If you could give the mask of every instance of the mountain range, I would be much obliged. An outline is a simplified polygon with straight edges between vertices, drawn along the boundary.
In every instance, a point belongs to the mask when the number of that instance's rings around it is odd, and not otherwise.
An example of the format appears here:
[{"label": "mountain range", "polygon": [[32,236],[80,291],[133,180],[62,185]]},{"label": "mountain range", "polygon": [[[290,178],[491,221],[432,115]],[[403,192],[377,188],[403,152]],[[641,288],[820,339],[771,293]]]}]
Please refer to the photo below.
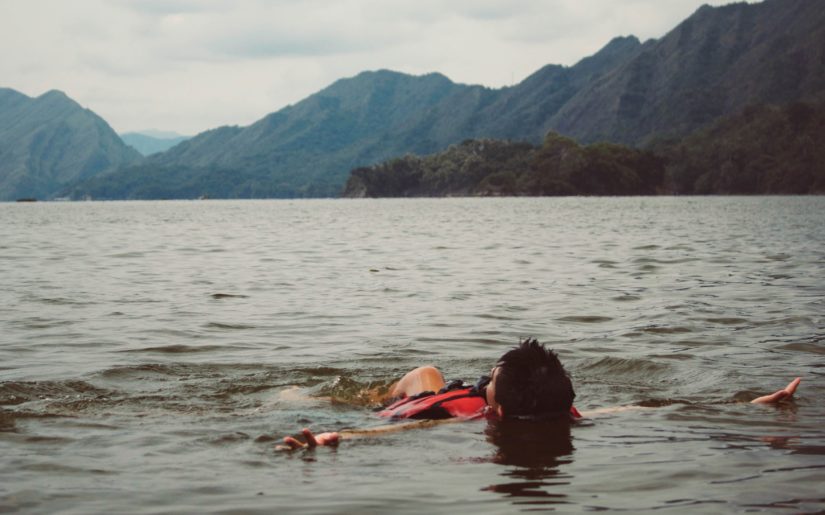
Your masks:
[{"label": "mountain range", "polygon": [[141,155],[146,156],[165,151],[186,140],[190,137],[171,132],[151,130],[140,132],[132,132],[120,134],[120,138],[128,145],[138,151]]},{"label": "mountain range", "polygon": [[679,140],[660,140],[643,150],[606,142],[584,145],[550,131],[540,146],[500,140],[466,140],[443,151],[425,156],[408,155],[352,171],[342,196],[353,197],[527,196],[697,194],[753,195],[760,194],[825,194],[825,103],[794,102],[780,107],[764,104],[749,106],[737,115],[726,117]]},{"label": "mountain range", "polygon": [[0,200],[12,200],[20,198],[50,198],[69,184],[101,174],[109,173],[128,165],[140,162],[142,157],[137,151],[126,145],[103,119],[78,104],[59,91],[50,91],[34,99],[10,89],[0,88]]},{"label": "mountain range", "polygon": [[[825,101],[825,11],[820,0],[767,0],[756,4],[740,3],[717,7],[703,6],[662,38],[643,42],[632,36],[615,38],[598,52],[570,67],[547,65],[513,87],[496,89],[458,84],[437,73],[417,77],[385,70],[364,73],[339,81],[297,103],[270,114],[248,127],[221,127],[200,134],[168,150],[142,159],[108,159],[116,164],[94,172],[77,173],[75,179],[49,183],[53,189],[29,194],[18,188],[2,198],[18,195],[64,195],[101,198],[187,198],[203,196],[231,198],[338,196],[353,169],[407,154],[432,154],[467,139],[503,139],[539,144],[551,129],[583,143],[606,141],[639,147],[684,137],[750,105]],[[0,111],[0,138],[4,133],[4,116]],[[5,188],[5,172],[0,168],[0,187]]]}]

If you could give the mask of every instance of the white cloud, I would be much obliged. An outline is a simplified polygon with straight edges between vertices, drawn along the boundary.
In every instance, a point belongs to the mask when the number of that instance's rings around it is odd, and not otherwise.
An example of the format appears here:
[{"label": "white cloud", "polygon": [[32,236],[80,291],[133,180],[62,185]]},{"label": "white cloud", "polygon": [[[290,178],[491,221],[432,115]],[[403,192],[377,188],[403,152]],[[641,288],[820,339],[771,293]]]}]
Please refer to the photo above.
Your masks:
[{"label": "white cloud", "polygon": [[450,0],[145,0],[0,0],[0,84],[34,96],[50,89],[61,89],[108,120],[120,132],[150,128],[168,129],[189,134],[224,124],[246,125],[290,103],[294,103],[341,78],[369,69],[387,68],[414,74],[439,71],[456,81],[497,87],[519,81],[547,63],[570,65],[598,50],[614,36],[634,34],[642,39],[660,37],[705,2],[701,0]]}]

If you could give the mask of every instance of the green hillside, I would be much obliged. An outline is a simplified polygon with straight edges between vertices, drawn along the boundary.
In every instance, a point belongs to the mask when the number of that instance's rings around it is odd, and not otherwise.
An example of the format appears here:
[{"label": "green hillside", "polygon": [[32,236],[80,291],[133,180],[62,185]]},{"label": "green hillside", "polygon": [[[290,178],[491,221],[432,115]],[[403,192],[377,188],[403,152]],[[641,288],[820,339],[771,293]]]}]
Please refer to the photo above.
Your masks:
[{"label": "green hillside", "polygon": [[825,194],[825,105],[797,102],[781,107],[765,105],[750,106],[737,115],[723,120],[680,141],[653,145],[655,152],[668,162],[668,173],[664,191],[685,194]]},{"label": "green hillside", "polygon": [[763,105],[749,107],[683,139],[657,142],[644,151],[610,143],[583,145],[555,133],[549,133],[541,146],[495,140],[470,140],[440,153],[422,157],[410,155],[372,166],[353,169],[344,191],[346,197],[479,196],[498,195],[635,195],[668,194],[825,194],[825,109],[822,105],[798,102],[782,107]]},{"label": "green hillside", "polygon": [[[70,191],[74,197],[115,198],[179,198],[183,191],[224,198],[287,197],[321,197],[338,196],[352,168],[409,153],[429,153],[443,149],[455,142],[487,132],[492,136],[501,136],[512,128],[519,128],[519,138],[540,141],[545,129],[543,117],[536,114],[529,123],[526,112],[534,100],[555,109],[582,84],[604,72],[639,45],[632,37],[613,41],[603,51],[571,68],[552,66],[541,70],[518,86],[499,90],[456,84],[440,74],[412,76],[386,70],[362,73],[355,77],[341,80],[300,102],[274,113],[247,127],[223,127],[202,133],[164,153],[151,156],[140,167],[126,168],[115,174],[75,185]],[[503,113],[511,108],[511,120],[505,124]],[[226,177],[232,177],[232,188],[225,187]]]},{"label": "green hillside", "polygon": [[600,80],[588,83],[552,117],[551,126],[557,131],[585,142],[605,140],[639,146],[661,137],[683,137],[723,116],[735,114],[747,106],[762,103],[779,105],[802,100],[812,101],[825,100],[825,6],[821,0],[767,0],[760,3],[737,3],[719,7],[704,6],[660,40],[646,42],[639,52]]},{"label": "green hillside", "polygon": [[141,157],[136,151],[124,144],[106,122],[89,110],[84,109],[61,92],[51,91],[34,99],[10,89],[0,89],[0,200],[12,200],[20,198],[50,198],[69,183],[118,169],[125,165],[139,162]]},{"label": "green hillside", "polygon": [[443,152],[423,157],[407,156],[376,165],[353,170],[343,193],[347,197],[481,196],[620,195],[650,195],[658,192],[664,176],[663,162],[651,153],[608,143],[602,143],[583,146],[570,139],[550,132],[540,146],[496,140],[468,140]]}]

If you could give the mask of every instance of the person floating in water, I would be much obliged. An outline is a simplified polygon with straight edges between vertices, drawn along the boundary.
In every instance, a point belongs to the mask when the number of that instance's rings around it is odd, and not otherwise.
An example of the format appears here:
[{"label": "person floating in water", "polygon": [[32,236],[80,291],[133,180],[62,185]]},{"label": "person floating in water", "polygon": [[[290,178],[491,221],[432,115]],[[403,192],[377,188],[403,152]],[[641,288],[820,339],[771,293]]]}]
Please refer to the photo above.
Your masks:
[{"label": "person floating in water", "polygon": [[[392,425],[364,430],[348,430],[337,432],[327,432],[315,435],[307,428],[302,431],[306,443],[290,436],[284,438],[284,445],[278,449],[287,450],[337,444],[343,439],[372,434],[377,434],[430,425],[446,420],[465,420],[486,417],[543,420],[555,418],[574,420],[583,416],[616,412],[639,407],[633,406],[608,408],[581,413],[573,406],[575,394],[571,380],[556,354],[534,339],[527,339],[503,355],[492,369],[489,376],[482,377],[475,386],[467,386],[457,380],[446,384],[440,371],[432,366],[423,366],[410,371],[390,388],[385,400],[391,401],[378,415],[394,419],[418,419],[417,423]],[[750,401],[757,404],[773,404],[792,397],[802,379],[796,378],[783,389]]]}]

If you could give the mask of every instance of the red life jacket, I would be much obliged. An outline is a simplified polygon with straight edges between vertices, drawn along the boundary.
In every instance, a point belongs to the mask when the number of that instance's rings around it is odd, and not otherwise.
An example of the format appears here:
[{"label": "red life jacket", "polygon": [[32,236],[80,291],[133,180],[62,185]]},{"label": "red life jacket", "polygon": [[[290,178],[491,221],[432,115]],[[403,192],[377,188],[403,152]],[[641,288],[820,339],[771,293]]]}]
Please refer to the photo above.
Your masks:
[{"label": "red life jacket", "polygon": [[418,419],[443,419],[457,417],[473,418],[480,417],[487,405],[485,397],[474,388],[461,388],[437,394],[428,392],[399,400],[378,413],[382,417]]},{"label": "red life jacket", "polygon": [[[377,414],[382,417],[416,419],[442,419],[458,417],[467,418],[478,418],[482,416],[487,405],[485,395],[474,388],[454,389],[443,393],[435,394],[431,392],[424,392],[418,395],[402,399],[390,405]],[[572,419],[583,418],[575,407],[571,405],[570,414]]]}]

